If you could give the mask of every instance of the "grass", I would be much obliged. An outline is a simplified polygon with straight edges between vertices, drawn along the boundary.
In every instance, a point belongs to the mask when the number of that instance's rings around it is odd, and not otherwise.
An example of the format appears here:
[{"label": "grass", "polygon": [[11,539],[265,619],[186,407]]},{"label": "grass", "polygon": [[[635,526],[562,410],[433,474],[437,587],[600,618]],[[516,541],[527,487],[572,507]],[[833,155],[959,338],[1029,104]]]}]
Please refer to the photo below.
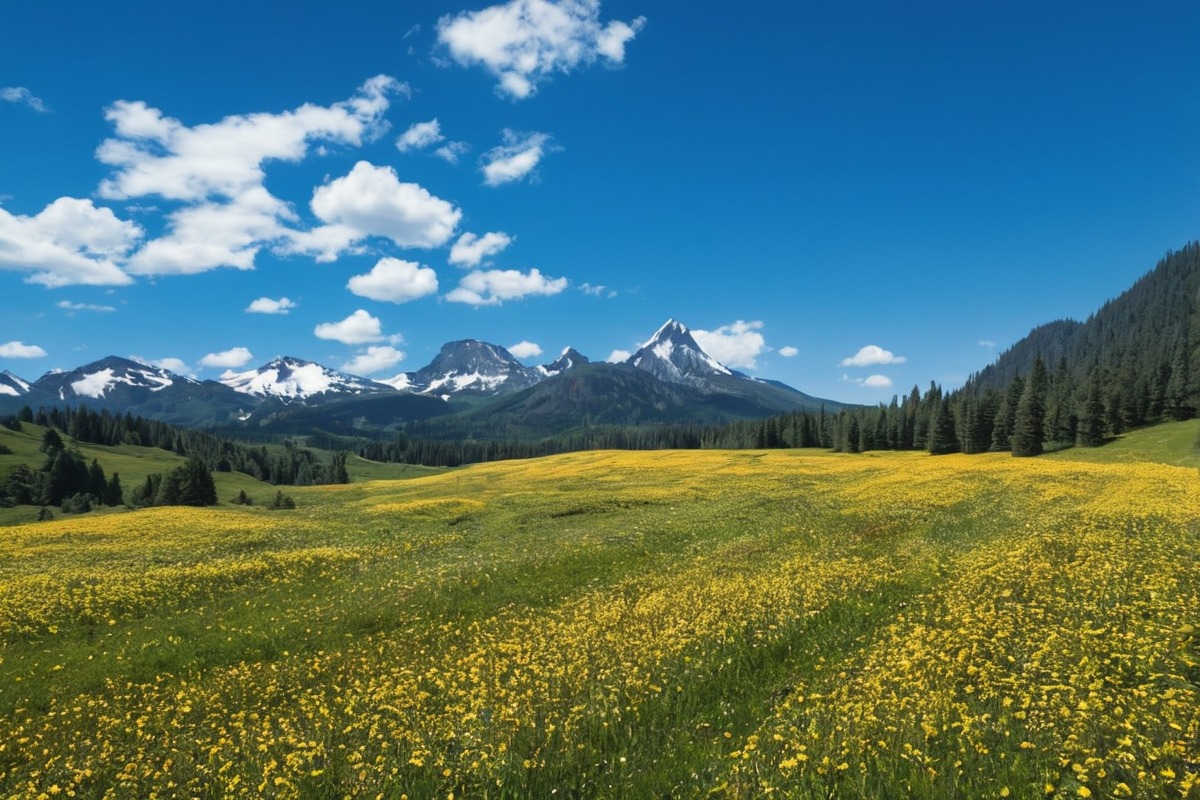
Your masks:
[{"label": "grass", "polygon": [[[126,495],[132,488],[141,484],[150,473],[164,474],[184,463],[185,459],[175,453],[157,448],[127,445],[105,446],[81,443],[63,435],[65,443],[77,448],[89,464],[97,459],[109,477],[114,472],[119,473]],[[13,452],[0,454],[0,477],[21,462],[37,469],[45,462],[45,456],[39,449],[46,428],[29,423],[23,423],[20,432],[0,427],[0,442]],[[412,465],[385,464],[351,456],[346,465],[352,481],[400,479],[436,474],[443,470]],[[268,504],[277,492],[277,487],[237,472],[221,473],[216,471],[214,478],[221,502],[228,503],[243,490],[257,504]],[[37,506],[20,506],[13,508],[0,508],[0,527],[36,521],[39,510]],[[102,514],[125,513],[124,508],[91,512]],[[62,515],[55,509],[56,516]]]},{"label": "grass", "polygon": [[0,535],[0,796],[547,797],[1195,797],[1200,759],[1200,474],[1176,465],[1196,438],[1183,432],[1141,431],[1080,458],[891,454],[841,455],[810,451],[595,452],[430,472],[404,481],[360,479],[383,465],[353,464],[358,479],[349,485],[291,489],[299,509],[274,513],[261,508],[160,509],[15,526]]}]

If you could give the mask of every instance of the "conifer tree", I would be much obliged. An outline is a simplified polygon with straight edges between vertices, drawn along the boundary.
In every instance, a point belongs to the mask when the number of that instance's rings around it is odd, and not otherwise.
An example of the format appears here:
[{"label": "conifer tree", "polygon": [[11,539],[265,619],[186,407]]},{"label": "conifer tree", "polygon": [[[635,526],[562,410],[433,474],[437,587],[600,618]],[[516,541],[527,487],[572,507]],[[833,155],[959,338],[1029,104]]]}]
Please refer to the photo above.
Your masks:
[{"label": "conifer tree", "polygon": [[928,449],[931,454],[938,455],[956,452],[959,448],[955,436],[955,420],[947,397],[943,395],[934,411],[934,416],[930,430]]},{"label": "conifer tree", "polygon": [[1044,451],[1045,400],[1048,384],[1047,371],[1043,360],[1038,356],[1017,404],[1012,435],[1012,452],[1014,456],[1024,457],[1040,455]]},{"label": "conifer tree", "polygon": [[1086,447],[1096,447],[1104,444],[1105,411],[1102,399],[1100,379],[1098,373],[1094,373],[1089,383],[1088,395],[1084,404],[1080,428],[1080,443]]}]

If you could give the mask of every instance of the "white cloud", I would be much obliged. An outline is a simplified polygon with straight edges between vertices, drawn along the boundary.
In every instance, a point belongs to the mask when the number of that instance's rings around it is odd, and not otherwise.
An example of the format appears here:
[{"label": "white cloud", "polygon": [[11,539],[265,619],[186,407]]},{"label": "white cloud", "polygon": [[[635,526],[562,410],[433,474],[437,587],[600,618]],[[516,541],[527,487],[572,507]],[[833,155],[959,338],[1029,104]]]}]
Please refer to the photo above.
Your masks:
[{"label": "white cloud", "polygon": [[[365,82],[350,99],[326,107],[307,103],[290,112],[232,115],[218,122],[190,127],[141,101],[118,101],[106,110],[106,118],[114,125],[115,137],[105,140],[95,152],[98,160],[115,168],[113,174],[99,184],[99,196],[120,201],[155,195],[185,204],[168,216],[167,235],[149,242],[128,263],[133,274],[192,274],[220,267],[251,269],[259,249],[273,242],[287,253],[306,250],[286,243],[293,237],[304,237],[308,232],[293,229],[299,219],[289,205],[266,191],[264,164],[273,161],[297,162],[307,157],[314,144],[324,153],[328,143],[357,147],[382,135],[388,124],[384,118],[390,95],[407,93],[407,86],[382,74]],[[328,240],[328,231],[316,239]]]},{"label": "white cloud", "polygon": [[619,349],[614,349],[610,354],[606,360],[609,363],[621,363],[626,361],[633,355],[630,351]]},{"label": "white cloud", "polygon": [[528,274],[513,270],[473,271],[462,278],[458,287],[446,294],[446,300],[474,305],[496,305],[506,300],[517,299],[530,295],[554,295],[564,290],[568,283],[566,278],[548,279],[536,269],[531,269]]},{"label": "white cloud", "polygon": [[331,260],[351,243],[373,236],[387,237],[401,247],[431,248],[440,246],[450,239],[463,213],[450,203],[434,196],[418,184],[400,182],[394,169],[389,166],[376,166],[360,160],[348,174],[316,189],[311,202],[313,213],[328,225],[293,239],[292,251],[318,251],[318,260]]},{"label": "white cloud", "polygon": [[616,297],[618,292],[604,285],[595,285],[585,282],[578,287],[580,291],[593,296],[609,299]]},{"label": "white cloud", "polygon": [[393,367],[404,359],[405,353],[393,347],[385,345],[383,346],[371,346],[360,352],[352,359],[342,365],[342,370],[349,373],[359,375],[367,375]]},{"label": "white cloud", "polygon": [[550,136],[544,133],[534,132],[521,134],[505,128],[502,133],[504,143],[488,151],[482,158],[483,164],[482,169],[485,179],[485,184],[492,187],[522,179],[534,170],[544,155]]},{"label": "white cloud", "polygon": [[765,349],[764,337],[758,332],[764,326],[761,321],[746,322],[738,320],[732,324],[719,327],[716,331],[692,330],[691,333],[701,348],[718,361],[727,366],[753,369],[757,367],[756,359]]},{"label": "white cloud", "polygon": [[577,67],[591,64],[600,58],[613,65],[623,63],[625,46],[644,25],[644,16],[630,22],[614,21],[603,24],[599,20],[600,0],[511,0],[504,4],[442,17],[438,22],[438,42],[447,47],[452,58],[463,66],[481,65],[499,79],[497,92],[519,100],[536,93],[537,86],[555,72],[567,74]]},{"label": "white cloud", "polygon": [[521,359],[534,357],[542,355],[543,349],[537,344],[523,339],[522,341],[507,348],[514,356]]},{"label": "white cloud", "polygon": [[191,375],[193,371],[189,365],[181,359],[173,357],[168,357],[160,359],[149,359],[136,355],[130,355],[129,359],[140,363],[168,370],[177,374],[186,375]]},{"label": "white cloud", "polygon": [[248,313],[256,313],[276,315],[284,314],[288,314],[290,310],[296,308],[297,304],[285,296],[277,300],[266,297],[262,297],[253,301],[245,310]]},{"label": "white cloud", "polygon": [[437,118],[428,121],[413,124],[402,134],[396,139],[396,147],[402,152],[407,152],[413,150],[422,149],[445,140],[440,131],[440,124]]},{"label": "white cloud", "polygon": [[46,356],[47,352],[39,346],[33,345],[27,345],[19,341],[11,341],[0,345],[0,358],[38,358]]},{"label": "white cloud", "polygon": [[393,258],[381,258],[368,274],[352,276],[346,286],[353,294],[385,302],[402,303],[435,293],[438,288],[438,280],[434,270],[416,263]]},{"label": "white cloud", "polygon": [[142,229],[135,223],[118,219],[109,208],[97,207],[90,200],[62,197],[50,203],[35,217],[14,215],[0,207],[0,268],[31,271],[26,281],[52,287],[80,284],[93,285],[125,285],[133,282],[118,264],[143,235]]},{"label": "white cloud", "polygon": [[862,347],[854,356],[843,359],[840,363],[841,366],[856,366],[860,367],[876,365],[899,364],[906,362],[906,356],[897,356],[887,350],[872,344]]},{"label": "white cloud", "polygon": [[461,156],[470,150],[470,146],[467,143],[459,141],[450,141],[435,150],[434,154],[451,164],[457,164]]},{"label": "white cloud", "polygon": [[380,75],[365,82],[351,99],[325,107],[307,103],[292,111],[229,116],[219,122],[189,127],[141,101],[117,101],[106,110],[106,118],[115,126],[116,138],[106,139],[97,150],[97,159],[117,169],[114,175],[100,184],[100,196],[111,199],[125,199],[153,195],[191,203],[217,197],[234,198],[264,184],[263,163],[272,160],[298,162],[306,156],[312,142],[326,142],[357,146],[382,134],[387,124],[383,117],[390,104],[389,95],[405,92],[405,87],[390,76]]},{"label": "white cloud", "polygon": [[489,232],[480,237],[473,233],[466,232],[461,235],[451,248],[448,260],[452,264],[464,267],[478,267],[483,260],[499,253],[511,244],[513,238],[502,232]]},{"label": "white cloud", "polygon": [[228,350],[214,353],[210,353],[201,358],[199,362],[203,367],[226,368],[236,368],[244,366],[252,360],[253,356],[250,350],[244,347],[235,347]]},{"label": "white cloud", "polygon": [[887,388],[893,385],[891,379],[886,376],[879,374],[873,374],[864,378],[854,377],[844,374],[841,379],[842,381],[854,383],[860,386],[868,388]]},{"label": "white cloud", "polygon": [[38,113],[48,113],[49,110],[41,99],[33,95],[29,89],[25,87],[4,87],[0,89],[0,99],[8,102],[26,105]]},{"label": "white cloud", "polygon": [[254,187],[228,202],[204,202],[182,208],[168,215],[168,234],[147,243],[128,262],[128,272],[141,275],[175,275],[196,274],[222,267],[230,267],[243,270],[253,269],[257,253],[265,243],[288,233],[281,220],[291,220],[296,217],[288,206],[261,187]]},{"label": "white cloud", "polygon": [[116,311],[115,307],[94,304],[76,303],[64,300],[56,303],[56,306],[72,314],[79,311],[110,312]]},{"label": "white cloud", "polygon": [[791,346],[783,346],[778,351],[782,357],[789,358],[797,356],[799,352],[798,348]]},{"label": "white cloud", "polygon": [[380,320],[362,309],[358,309],[342,321],[318,324],[314,329],[314,333],[318,338],[333,340],[352,345],[378,341],[383,339]]},{"label": "white cloud", "polygon": [[996,345],[995,341],[989,340],[981,340],[978,342],[979,346],[984,347],[988,349],[993,349]]}]

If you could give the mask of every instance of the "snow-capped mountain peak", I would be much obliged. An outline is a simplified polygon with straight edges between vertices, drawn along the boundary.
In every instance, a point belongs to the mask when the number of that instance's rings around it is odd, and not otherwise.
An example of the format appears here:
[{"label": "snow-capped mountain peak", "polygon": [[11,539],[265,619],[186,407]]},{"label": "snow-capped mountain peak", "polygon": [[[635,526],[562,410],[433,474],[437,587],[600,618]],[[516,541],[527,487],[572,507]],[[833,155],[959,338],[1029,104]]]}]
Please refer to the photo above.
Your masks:
[{"label": "snow-capped mountain peak", "polygon": [[447,342],[430,364],[415,372],[399,374],[386,382],[393,387],[421,394],[447,396],[461,393],[490,395],[522,389],[536,384],[542,377],[538,370],[524,366],[506,348],[474,339]]},{"label": "snow-capped mountain peak", "polygon": [[292,357],[279,357],[255,369],[242,372],[225,371],[220,378],[220,382],[239,392],[261,398],[274,398],[286,401],[305,400],[316,396],[351,395],[391,390],[389,386],[367,379],[342,373],[316,363]]},{"label": "snow-capped mountain peak", "polygon": [[30,389],[30,384],[8,370],[0,371],[0,395],[18,396],[22,396],[28,393]]},{"label": "snow-capped mountain peak", "polygon": [[670,318],[663,326],[628,359],[626,363],[649,372],[662,380],[679,383],[689,383],[716,375],[729,376],[735,374],[711,356],[697,343],[687,326]]},{"label": "snow-capped mountain peak", "polygon": [[535,368],[543,377],[550,377],[559,374],[575,366],[590,363],[588,358],[580,353],[572,347],[566,347],[561,353],[558,358],[549,364],[540,365]]},{"label": "snow-capped mountain peak", "polygon": [[152,392],[159,392],[180,382],[195,383],[192,379],[186,378],[162,368],[115,356],[110,356],[67,372],[57,371],[49,372],[32,385],[65,400],[73,398],[105,399],[116,389],[148,390]]}]

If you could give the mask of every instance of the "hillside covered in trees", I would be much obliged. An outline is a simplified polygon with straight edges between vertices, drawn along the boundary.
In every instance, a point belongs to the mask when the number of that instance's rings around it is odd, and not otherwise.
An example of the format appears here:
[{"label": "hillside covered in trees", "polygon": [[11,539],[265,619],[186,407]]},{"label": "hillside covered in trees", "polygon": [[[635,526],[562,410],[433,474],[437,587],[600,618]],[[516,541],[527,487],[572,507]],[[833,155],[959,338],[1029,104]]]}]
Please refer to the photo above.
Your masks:
[{"label": "hillside covered in trees", "polygon": [[881,406],[776,415],[762,420],[741,420],[714,425],[611,425],[589,426],[535,441],[513,436],[485,436],[431,422],[411,426],[391,442],[340,442],[371,459],[445,466],[481,461],[538,456],[585,449],[740,448],[823,447],[848,452],[872,450],[926,450],[932,453],[1008,451],[1021,457],[1070,446],[1097,446],[1127,430],[1167,420],[1184,420],[1195,416],[1200,405],[1200,244],[1193,243],[1164,257],[1155,268],[1085,321],[1059,320],[1038,327],[957,390],[947,391],[932,382],[924,391],[917,387]]}]

